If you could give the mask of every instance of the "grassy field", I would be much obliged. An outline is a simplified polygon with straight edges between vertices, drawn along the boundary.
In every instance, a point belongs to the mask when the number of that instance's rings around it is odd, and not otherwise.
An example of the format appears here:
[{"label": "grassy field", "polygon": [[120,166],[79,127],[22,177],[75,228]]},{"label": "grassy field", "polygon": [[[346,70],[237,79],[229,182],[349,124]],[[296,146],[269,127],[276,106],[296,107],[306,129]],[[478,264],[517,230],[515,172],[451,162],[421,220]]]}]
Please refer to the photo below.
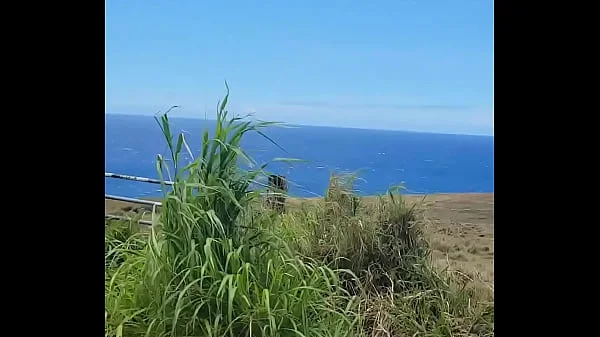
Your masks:
[{"label": "grassy field", "polygon": [[[419,204],[423,211],[421,220],[424,226],[424,232],[431,246],[433,261],[440,266],[445,266],[449,263],[454,270],[461,272],[475,281],[481,281],[493,287],[494,279],[494,195],[490,193],[484,194],[475,193],[465,194],[456,194],[410,195],[404,196],[407,202]],[[105,210],[106,214],[125,215],[136,217],[142,215],[144,219],[151,220],[151,207],[112,200],[105,200]],[[298,210],[303,202],[320,202],[314,198],[301,199],[297,198],[288,198],[286,204],[287,211],[292,213]],[[376,196],[362,197],[366,204],[371,204],[375,202]],[[424,196],[425,200],[421,203]]]},{"label": "grassy field", "polygon": [[[353,175],[341,174],[332,175],[324,199],[289,199],[286,212],[280,213],[265,207],[258,191],[249,191],[252,181],[265,174],[266,167],[254,163],[239,145],[247,132],[257,132],[269,140],[262,131],[273,123],[255,122],[230,117],[226,111],[227,95],[217,114],[217,125],[214,134],[204,133],[201,154],[186,166],[179,166],[182,151],[190,151],[183,135],[173,136],[166,113],[156,119],[171,152],[169,158],[157,157],[157,173],[176,182],[173,191],[164,197],[161,211],[150,215],[153,227],[141,227],[134,221],[107,221],[105,233],[105,336],[494,336],[493,251],[493,195],[431,195],[424,199],[414,196],[403,196],[393,189],[385,196],[361,198],[353,193]],[[132,205],[107,201],[106,210],[114,214],[122,213],[149,217]],[[241,170],[238,165],[240,159],[254,165],[253,169]]]}]

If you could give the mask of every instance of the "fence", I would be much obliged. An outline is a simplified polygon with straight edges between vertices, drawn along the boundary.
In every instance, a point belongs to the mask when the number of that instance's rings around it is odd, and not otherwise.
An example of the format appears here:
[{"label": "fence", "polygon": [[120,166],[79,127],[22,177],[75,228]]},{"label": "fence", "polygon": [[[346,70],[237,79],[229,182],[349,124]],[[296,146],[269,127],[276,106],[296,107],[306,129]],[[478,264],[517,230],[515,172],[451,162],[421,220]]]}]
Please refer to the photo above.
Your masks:
[{"label": "fence", "polygon": [[[160,202],[127,197],[115,195],[105,194],[105,199],[134,203],[140,204],[149,205],[153,207],[153,211],[155,211],[156,207],[161,207],[162,203]],[[110,178],[134,181],[146,183],[157,184],[161,184],[160,180],[142,177],[105,172],[105,178]],[[134,220],[130,217],[111,214],[105,214],[105,219],[118,220]],[[152,225],[152,222],[147,220],[138,220],[139,224]],[[167,185],[173,185],[173,182],[169,181],[165,181],[164,184]]]},{"label": "fence", "polygon": [[[285,194],[281,192],[287,192],[287,183],[285,177],[274,175],[269,175],[269,185],[254,181],[252,182],[275,190],[275,192],[271,192],[266,194],[268,206],[275,208],[280,211],[284,211]],[[167,181],[161,182],[160,180],[149,178],[105,172],[105,178],[111,178],[155,184],[162,184],[170,186],[174,184],[172,181]],[[150,205],[153,207],[153,213],[156,209],[156,207],[162,207],[162,203],[160,202],[127,197],[107,194],[105,194],[105,199],[141,204]],[[131,217],[109,214],[105,214],[105,219],[118,220],[133,220]],[[138,220],[139,224],[152,225],[152,221],[142,220]]]}]

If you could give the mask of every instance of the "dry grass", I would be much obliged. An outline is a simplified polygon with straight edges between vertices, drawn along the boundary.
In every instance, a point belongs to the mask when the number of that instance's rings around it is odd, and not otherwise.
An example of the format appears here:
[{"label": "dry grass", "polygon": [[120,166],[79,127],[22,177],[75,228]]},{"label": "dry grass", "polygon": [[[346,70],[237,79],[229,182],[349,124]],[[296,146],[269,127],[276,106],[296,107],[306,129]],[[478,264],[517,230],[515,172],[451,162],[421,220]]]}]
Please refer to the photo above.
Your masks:
[{"label": "dry grass", "polygon": [[446,265],[450,262],[450,269],[454,270],[475,281],[481,281],[493,287],[494,281],[494,194],[446,194],[428,196],[424,204],[425,214],[426,232],[432,248],[432,256],[435,262],[440,265]]},{"label": "dry grass", "polygon": [[[425,232],[431,246],[433,259],[441,268],[450,264],[450,269],[467,278],[472,279],[475,283],[482,282],[492,287],[494,283],[494,194],[435,194],[426,196],[422,206],[424,212]],[[105,200],[105,209],[106,213],[121,215],[138,215],[146,213],[145,218],[149,219],[151,212],[151,207],[112,200]],[[287,207],[292,212],[304,202],[318,202],[318,199],[307,199],[293,198],[287,200]],[[404,198],[409,202],[420,203],[424,196],[408,195]],[[376,200],[371,197],[365,197],[363,201],[366,208]]]}]

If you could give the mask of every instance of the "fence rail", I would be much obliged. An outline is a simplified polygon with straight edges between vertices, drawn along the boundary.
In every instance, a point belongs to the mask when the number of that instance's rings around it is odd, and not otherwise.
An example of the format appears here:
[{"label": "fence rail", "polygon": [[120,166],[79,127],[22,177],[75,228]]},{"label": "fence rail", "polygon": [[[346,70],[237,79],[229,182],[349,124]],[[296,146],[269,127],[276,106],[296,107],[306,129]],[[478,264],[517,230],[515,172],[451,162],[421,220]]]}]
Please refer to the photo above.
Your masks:
[{"label": "fence rail", "polygon": [[149,205],[161,207],[163,203],[154,201],[140,199],[124,197],[120,196],[105,194],[105,199],[115,200],[119,201],[123,201],[132,203],[136,203]]},{"label": "fence rail", "polygon": [[[105,172],[105,178],[110,178],[156,184],[161,184],[173,186],[175,182],[169,181],[161,181],[157,179]],[[148,205],[153,206],[153,210],[157,207],[162,207],[162,203],[160,202],[135,198],[131,198],[122,196],[105,194],[105,199]],[[274,175],[269,177],[269,185],[254,180],[253,183],[266,187],[274,187],[278,190],[283,190],[287,192],[287,182],[284,177]],[[265,194],[269,203],[277,205],[278,208],[283,209],[283,205],[285,204],[285,194],[278,192],[270,192]],[[111,214],[105,214],[105,219],[128,220],[132,220],[132,218]],[[152,221],[142,220],[138,220],[139,223],[148,225],[152,225]]]},{"label": "fence rail", "polygon": [[[127,175],[105,172],[105,177],[108,178],[113,178],[127,180],[142,182],[156,184],[161,184],[160,180],[156,179]],[[164,181],[163,183],[166,185],[170,185],[170,186],[174,185],[174,182],[170,181]]]},{"label": "fence rail", "polygon": [[[122,196],[115,195],[105,194],[105,199],[128,202],[131,203],[141,204],[153,206],[153,210],[156,207],[162,207],[162,203],[160,202],[135,198],[131,198]],[[150,178],[127,175],[105,172],[105,178],[110,178],[134,181],[146,183],[157,184],[161,184],[160,180]],[[118,220],[127,220],[131,221],[133,218],[125,216],[116,215],[112,214],[105,214],[105,219]],[[152,222],[147,220],[143,220],[139,219],[141,220],[136,220],[141,224],[148,225],[152,225]],[[165,181],[164,184],[172,186],[174,183],[170,181]]]}]

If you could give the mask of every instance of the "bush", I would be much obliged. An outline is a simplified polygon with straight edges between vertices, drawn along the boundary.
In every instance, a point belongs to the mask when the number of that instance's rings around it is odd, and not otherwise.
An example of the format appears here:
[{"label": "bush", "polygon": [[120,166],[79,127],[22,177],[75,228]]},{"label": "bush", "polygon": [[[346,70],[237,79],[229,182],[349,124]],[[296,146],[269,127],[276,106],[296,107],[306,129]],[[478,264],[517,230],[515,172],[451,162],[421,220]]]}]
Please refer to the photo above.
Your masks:
[{"label": "bush", "polygon": [[345,173],[341,174],[332,173],[330,176],[329,184],[325,196],[325,202],[329,209],[329,215],[336,217],[352,217],[356,216],[360,203],[360,197],[357,196],[354,189],[354,183],[357,178],[356,174]]},{"label": "bush", "polygon": [[201,156],[182,169],[179,163],[181,148],[188,147],[182,134],[174,145],[167,113],[157,118],[171,152],[171,167],[159,155],[157,163],[159,174],[174,172],[175,183],[171,192],[166,193],[159,221],[149,237],[142,255],[132,251],[115,271],[108,268],[106,286],[106,336],[219,336],[350,335],[360,327],[356,300],[339,287],[339,272],[313,262],[293,256],[282,241],[259,226],[253,226],[254,222],[248,214],[259,192],[247,189],[251,182],[262,173],[262,168],[245,172],[237,166],[239,158],[254,163],[239,146],[244,133],[258,131],[271,123],[254,123],[235,118],[227,119],[226,96],[218,111],[216,130],[212,139],[205,131]]},{"label": "bush", "polygon": [[[308,254],[338,268],[351,270],[362,278],[362,285],[366,285],[368,290],[378,291],[392,287],[399,289],[425,288],[432,285],[426,283],[432,280],[431,271],[428,264],[429,252],[428,243],[424,238],[416,205],[407,205],[396,188],[390,190],[387,197],[380,197],[375,205],[361,207],[367,216],[359,216],[361,200],[354,192],[353,182],[357,176],[347,175],[332,175],[323,205],[302,209],[303,220],[296,225],[301,227],[310,222],[313,249]],[[359,286],[350,282],[347,287],[355,288]],[[358,289],[347,289],[355,294]]]}]

